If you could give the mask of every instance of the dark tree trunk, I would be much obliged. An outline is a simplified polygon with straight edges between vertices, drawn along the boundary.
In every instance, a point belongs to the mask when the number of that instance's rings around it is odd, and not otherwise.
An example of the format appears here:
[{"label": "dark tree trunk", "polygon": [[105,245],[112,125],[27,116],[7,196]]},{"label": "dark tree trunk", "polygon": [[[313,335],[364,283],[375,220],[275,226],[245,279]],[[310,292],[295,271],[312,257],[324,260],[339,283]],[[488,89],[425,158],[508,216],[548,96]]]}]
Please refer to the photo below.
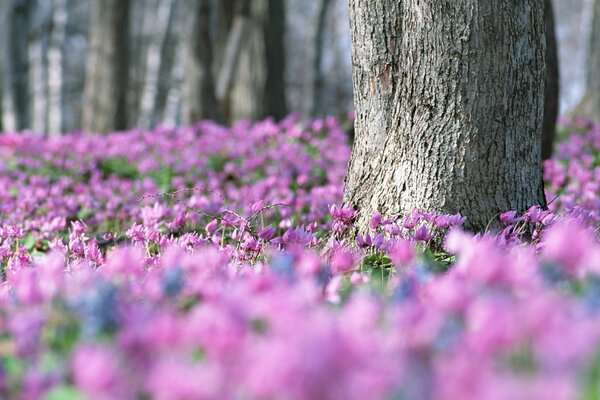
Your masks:
[{"label": "dark tree trunk", "polygon": [[8,62],[5,75],[6,81],[6,90],[9,90],[12,103],[15,129],[20,130],[30,128],[29,84],[28,86],[29,62],[28,45],[31,23],[33,12],[33,4],[31,0],[8,0],[9,7],[8,16],[8,34],[7,38],[8,56]]},{"label": "dark tree trunk", "polygon": [[560,82],[559,67],[553,7],[551,0],[545,0],[546,49],[547,70],[546,77],[544,116],[542,135],[542,159],[545,160],[551,158],[556,132],[556,122],[559,110],[559,84]]},{"label": "dark tree trunk", "polygon": [[415,0],[350,0],[356,124],[356,136],[346,181],[344,202],[360,210],[358,229],[365,229],[372,213],[377,210],[389,216],[401,215],[414,209],[435,210],[442,213],[460,213],[468,217],[467,227],[480,232],[501,212],[507,210],[524,210],[535,204],[545,206],[541,161],[541,133],[544,108],[545,66],[545,26],[542,0],[499,0],[495,1],[445,0],[424,2]]},{"label": "dark tree trunk", "polygon": [[571,113],[575,116],[580,116],[590,118],[600,123],[600,0],[593,0],[591,33],[590,37],[588,53],[586,63],[586,89],[580,102]]},{"label": "dark tree trunk", "polygon": [[264,28],[264,36],[266,55],[266,67],[267,71],[266,75],[265,102],[266,115],[279,119],[284,118],[288,112],[287,105],[285,87],[285,65],[286,55],[284,41],[286,26],[286,18],[285,1],[281,0],[268,0],[267,19]]},{"label": "dark tree trunk", "polygon": [[[284,34],[285,30],[285,13],[284,2],[280,0],[250,0],[250,15],[243,40],[227,106],[230,122],[241,119],[251,119],[255,120],[270,116],[281,118],[287,113],[287,104],[285,96],[285,84],[284,80],[285,62]],[[235,30],[235,21],[233,27]]]},{"label": "dark tree trunk", "polygon": [[211,119],[220,120],[221,116],[215,94],[215,87],[212,72],[212,49],[210,29],[210,23],[211,7],[210,0],[200,0],[196,3],[194,11],[194,20],[187,40],[186,73],[183,88],[183,115],[184,123],[192,123],[204,119]]},{"label": "dark tree trunk", "polygon": [[128,51],[129,43],[129,24],[130,0],[94,0],[92,7],[92,19],[90,33],[90,47],[86,72],[86,79],[84,92],[83,129],[88,132],[99,132],[103,133],[127,128],[126,96],[128,87],[129,59]]},{"label": "dark tree trunk", "polygon": [[313,31],[308,51],[310,62],[306,82],[306,89],[304,95],[304,114],[313,118],[319,116],[322,112],[322,100],[323,78],[322,63],[326,22],[326,18],[331,4],[331,0],[319,0],[318,4],[317,17],[314,22]]}]

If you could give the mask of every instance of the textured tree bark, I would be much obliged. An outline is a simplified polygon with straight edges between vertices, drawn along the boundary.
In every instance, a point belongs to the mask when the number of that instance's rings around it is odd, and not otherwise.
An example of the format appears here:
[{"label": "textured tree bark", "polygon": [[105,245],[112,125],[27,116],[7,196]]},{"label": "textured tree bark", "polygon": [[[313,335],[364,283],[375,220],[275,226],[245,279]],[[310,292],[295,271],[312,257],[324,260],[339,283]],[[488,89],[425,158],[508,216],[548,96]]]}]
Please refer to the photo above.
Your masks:
[{"label": "textured tree bark", "polygon": [[592,18],[591,33],[586,63],[586,89],[580,103],[573,109],[572,115],[586,117],[600,122],[600,28],[600,0],[593,0],[592,11]]},{"label": "textured tree bark", "polygon": [[82,123],[83,131],[103,133],[127,128],[127,119],[126,115],[129,63],[128,48],[130,0],[94,0],[92,7],[92,18],[90,36],[90,47],[86,73],[86,79],[84,91],[84,105]]},{"label": "textured tree bark", "polygon": [[195,17],[187,41],[186,71],[183,88],[183,115],[184,123],[193,123],[205,118],[219,120],[221,116],[218,104],[216,100],[214,80],[212,73],[212,48],[210,30],[210,17],[211,5],[209,0],[201,0],[196,3],[194,13]]},{"label": "textured tree bark", "polygon": [[546,76],[545,99],[544,114],[542,134],[542,159],[545,160],[551,158],[556,132],[556,122],[559,110],[559,87],[560,81],[559,66],[555,28],[555,23],[552,0],[545,0],[545,16],[546,38],[546,57],[547,71]]},{"label": "textured tree bark", "polygon": [[402,215],[414,209],[435,210],[442,213],[460,213],[468,217],[466,227],[481,232],[501,212],[507,210],[524,210],[533,205],[545,206],[541,162],[541,132],[544,106],[545,68],[545,32],[542,0],[445,0],[424,2],[417,0],[350,0],[350,11],[356,119],[356,136],[346,181],[344,202],[357,208],[360,212],[357,223],[358,229],[365,229],[372,213],[377,210],[388,216]]}]

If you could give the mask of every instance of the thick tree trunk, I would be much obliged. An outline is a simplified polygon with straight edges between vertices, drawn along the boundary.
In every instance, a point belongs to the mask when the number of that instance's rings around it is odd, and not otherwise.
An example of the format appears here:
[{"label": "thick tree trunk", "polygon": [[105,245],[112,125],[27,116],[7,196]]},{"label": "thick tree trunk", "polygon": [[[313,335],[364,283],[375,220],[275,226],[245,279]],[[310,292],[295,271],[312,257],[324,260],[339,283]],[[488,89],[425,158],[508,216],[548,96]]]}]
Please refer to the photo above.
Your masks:
[{"label": "thick tree trunk", "polygon": [[593,0],[592,11],[592,20],[589,47],[586,63],[587,72],[586,73],[586,89],[581,100],[572,113],[575,116],[580,116],[590,118],[600,123],[600,0]]},{"label": "thick tree trunk", "polygon": [[186,69],[183,88],[183,121],[188,124],[196,122],[202,119],[210,119],[221,120],[219,106],[216,100],[214,80],[212,73],[212,47],[210,29],[210,16],[211,7],[210,0],[199,0],[194,8],[194,19],[186,43]]},{"label": "thick tree trunk", "polygon": [[83,129],[88,132],[106,132],[127,129],[126,106],[126,96],[128,84],[128,43],[130,0],[95,0],[92,7],[92,19],[90,37],[90,48],[86,73],[86,80],[84,92]]},{"label": "thick tree trunk", "polygon": [[541,135],[544,106],[545,68],[545,32],[542,0],[445,0],[425,2],[414,0],[350,0],[356,122],[356,137],[346,182],[344,202],[360,210],[358,229],[365,229],[372,213],[377,210],[389,216],[401,215],[414,209],[435,210],[442,213],[460,213],[468,217],[467,227],[481,232],[500,212],[507,210],[524,210],[535,204],[545,206],[541,162]]},{"label": "thick tree trunk", "polygon": [[545,16],[546,38],[546,52],[547,70],[546,77],[545,98],[544,115],[542,135],[542,159],[545,160],[551,158],[556,132],[556,122],[559,110],[559,66],[555,28],[555,23],[552,0],[545,0]]}]

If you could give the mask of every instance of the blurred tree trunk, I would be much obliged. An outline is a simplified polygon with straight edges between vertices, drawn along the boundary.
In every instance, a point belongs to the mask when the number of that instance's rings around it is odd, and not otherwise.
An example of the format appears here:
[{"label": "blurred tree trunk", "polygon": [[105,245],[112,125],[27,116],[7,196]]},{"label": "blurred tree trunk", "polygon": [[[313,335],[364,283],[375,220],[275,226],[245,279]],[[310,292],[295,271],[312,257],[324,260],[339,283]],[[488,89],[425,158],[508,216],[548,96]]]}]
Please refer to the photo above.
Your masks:
[{"label": "blurred tree trunk", "polygon": [[64,130],[64,81],[63,54],[65,50],[65,46],[67,17],[67,4],[66,0],[52,0],[52,25],[50,41],[50,46],[48,50],[48,129],[47,131],[49,135],[60,135]]},{"label": "blurred tree trunk", "polygon": [[175,0],[172,5],[165,38],[162,44],[160,55],[161,62],[160,65],[158,83],[155,100],[156,116],[157,122],[166,122],[166,113],[167,101],[170,89],[176,85],[176,81],[173,79],[173,69],[178,68],[175,64],[178,52],[183,44],[184,39],[182,35],[183,30],[179,25],[185,25],[178,22],[184,20],[187,13],[187,8],[183,1]]},{"label": "blurred tree trunk", "polygon": [[128,38],[129,26],[130,0],[94,0],[92,7],[92,18],[90,36],[90,47],[86,72],[86,79],[84,92],[83,129],[88,132],[105,132],[127,129],[126,95],[128,86],[129,44]]},{"label": "blurred tree trunk", "polygon": [[592,16],[591,33],[589,42],[589,46],[586,63],[586,82],[585,91],[583,96],[579,103],[574,109],[572,113],[575,116],[586,117],[600,123],[600,0],[593,0],[592,11]]},{"label": "blurred tree trunk", "polygon": [[556,38],[555,23],[552,0],[545,0],[546,49],[546,62],[547,66],[545,96],[545,100],[544,117],[542,133],[542,159],[545,160],[551,158],[556,132],[556,125],[559,109],[559,88],[560,80],[558,55]]},{"label": "blurred tree trunk", "polygon": [[344,202],[360,210],[357,227],[365,231],[374,210],[389,216],[403,215],[415,209],[432,210],[442,213],[460,213],[468,217],[466,228],[482,232],[503,210],[523,211],[533,205],[545,206],[541,159],[541,133],[544,113],[545,53],[543,0],[519,1],[479,1],[476,6],[468,0],[422,2],[415,0],[350,0],[356,124],[356,135],[345,186]]},{"label": "blurred tree trunk", "polygon": [[284,75],[285,71],[285,49],[284,45],[285,23],[285,9],[284,2],[280,0],[253,0],[251,3],[249,23],[239,57],[239,61],[231,90],[228,118],[230,122],[241,119],[251,119],[255,120],[270,116],[280,119],[284,117],[287,112]]},{"label": "blurred tree trunk", "polygon": [[323,72],[322,61],[323,55],[325,26],[326,24],[328,11],[331,4],[331,0],[318,0],[317,18],[314,19],[313,32],[308,50],[310,63],[306,81],[306,89],[304,95],[304,106],[303,115],[314,118],[320,115],[322,108],[322,101],[321,103],[323,84]]},{"label": "blurred tree trunk", "polygon": [[185,59],[186,70],[182,92],[183,122],[189,124],[205,119],[221,120],[221,116],[215,93],[214,78],[212,72],[213,59],[210,27],[211,7],[211,0],[198,0],[193,8],[194,16],[186,42]]},{"label": "blurred tree trunk", "polygon": [[231,94],[234,78],[236,77],[243,48],[248,45],[248,41],[247,37],[250,32],[251,18],[251,8],[252,0],[238,0],[235,5],[233,17],[230,22],[229,14],[232,9],[224,7],[221,11],[224,14],[220,17],[221,21],[221,27],[231,26],[222,56],[222,61],[218,69],[219,73],[217,81],[216,92],[216,96],[225,118],[231,120]]},{"label": "blurred tree trunk", "polygon": [[160,72],[163,61],[162,56],[164,43],[166,42],[169,32],[169,25],[174,8],[174,0],[160,0],[154,15],[154,21],[155,31],[152,32],[151,39],[146,53],[145,66],[145,75],[141,94],[139,115],[137,126],[149,129],[156,123],[156,113],[157,115],[156,102],[157,94],[160,83]]},{"label": "blurred tree trunk", "polygon": [[31,24],[33,0],[3,0],[2,5],[4,22],[2,27],[3,31],[2,44],[3,55],[2,64],[2,73],[4,82],[3,91],[3,105],[2,116],[4,129],[11,131],[22,130],[30,127],[29,90],[28,80],[29,66],[28,42]]}]

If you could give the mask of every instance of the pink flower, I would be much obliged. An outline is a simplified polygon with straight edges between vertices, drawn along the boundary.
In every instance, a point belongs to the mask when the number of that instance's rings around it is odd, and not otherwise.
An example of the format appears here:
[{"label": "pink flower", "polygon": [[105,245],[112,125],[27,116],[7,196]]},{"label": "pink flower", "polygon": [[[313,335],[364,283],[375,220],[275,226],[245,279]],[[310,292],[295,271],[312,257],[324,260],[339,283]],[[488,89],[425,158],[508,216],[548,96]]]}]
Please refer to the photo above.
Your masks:
[{"label": "pink flower", "polygon": [[415,258],[415,254],[414,245],[410,242],[406,240],[400,239],[396,239],[391,245],[388,253],[392,262],[396,267],[405,266],[409,265]]},{"label": "pink flower", "polygon": [[356,263],[354,254],[344,248],[338,248],[333,254],[331,260],[331,264],[332,272],[337,273],[343,273],[348,271],[352,269]]},{"label": "pink flower", "polygon": [[75,349],[72,360],[72,367],[74,382],[77,387],[90,398],[102,400],[106,400],[129,397],[127,379],[120,367],[118,357],[110,348],[100,345],[81,345]]}]

